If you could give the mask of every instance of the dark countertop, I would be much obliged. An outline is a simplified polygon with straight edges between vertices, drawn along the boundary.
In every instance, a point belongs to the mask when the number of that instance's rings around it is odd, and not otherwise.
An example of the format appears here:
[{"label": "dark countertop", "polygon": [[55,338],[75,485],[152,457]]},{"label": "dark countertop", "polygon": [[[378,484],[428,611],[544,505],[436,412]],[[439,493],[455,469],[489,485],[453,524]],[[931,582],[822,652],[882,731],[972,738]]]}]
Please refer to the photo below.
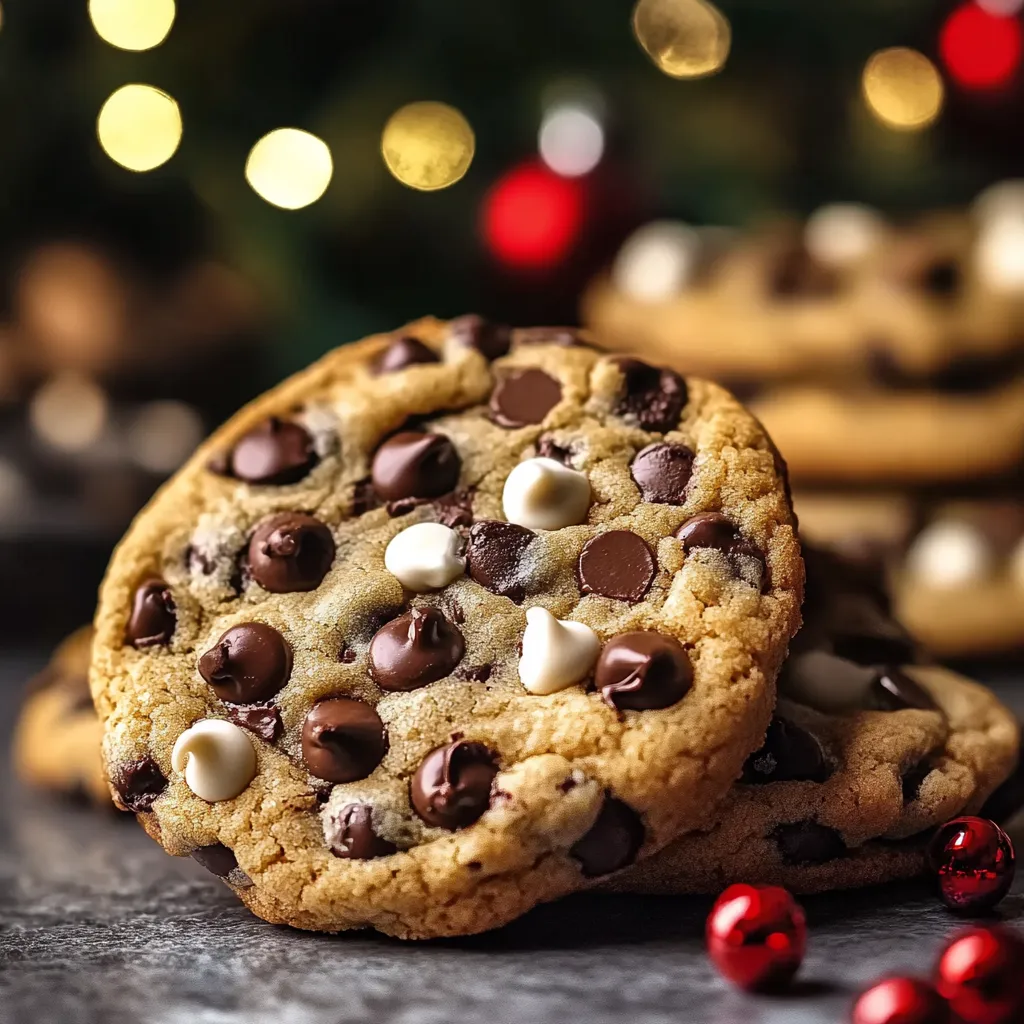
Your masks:
[{"label": "dark countertop", "polygon": [[[704,954],[702,932],[709,899],[582,896],[539,909],[497,933],[470,939],[408,945],[369,933],[327,937],[271,926],[251,916],[220,883],[192,860],[167,857],[128,817],[100,814],[24,791],[10,780],[6,743],[20,682],[43,658],[0,656],[0,721],[4,723],[0,793],[0,1022],[16,1024],[343,1024],[620,1024],[805,1024],[846,1021],[853,993],[876,977],[893,970],[927,973],[942,940],[960,925],[918,882],[803,899],[810,923],[808,954],[796,988],[784,997],[746,997],[719,980]],[[1024,931],[1024,869],[998,913]],[[1024,681],[1002,680],[997,689],[1024,713]],[[1024,820],[1018,817],[1015,838],[1024,844]]]}]

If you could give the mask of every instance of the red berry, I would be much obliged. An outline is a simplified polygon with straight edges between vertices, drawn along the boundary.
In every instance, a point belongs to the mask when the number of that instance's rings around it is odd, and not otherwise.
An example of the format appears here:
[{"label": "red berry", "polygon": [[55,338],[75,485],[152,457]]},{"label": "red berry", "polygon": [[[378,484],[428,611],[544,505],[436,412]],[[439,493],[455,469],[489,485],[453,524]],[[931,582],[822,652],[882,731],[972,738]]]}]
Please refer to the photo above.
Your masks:
[{"label": "red berry", "polygon": [[792,979],[802,962],[806,945],[806,924],[803,911],[788,891],[780,887],[733,884],[720,895],[709,914],[706,925],[706,938],[709,955],[719,972],[730,981],[747,990],[766,990],[780,988]]},{"label": "red berry", "polygon": [[894,977],[881,981],[862,993],[855,1002],[851,1016],[852,1024],[952,1024],[952,1016],[948,1004],[928,982],[916,978]]},{"label": "red berry", "polygon": [[929,867],[936,880],[942,901],[953,910],[969,913],[977,913],[992,908],[1005,896],[1013,881],[1015,856],[1012,842],[1003,830],[992,821],[978,817],[964,816],[952,820],[939,828],[930,843],[927,852]]},{"label": "red berry", "polygon": [[1024,937],[1003,927],[970,928],[955,935],[942,952],[936,966],[936,988],[949,1002],[958,1019],[966,1024],[1010,1024],[1024,1020]]}]

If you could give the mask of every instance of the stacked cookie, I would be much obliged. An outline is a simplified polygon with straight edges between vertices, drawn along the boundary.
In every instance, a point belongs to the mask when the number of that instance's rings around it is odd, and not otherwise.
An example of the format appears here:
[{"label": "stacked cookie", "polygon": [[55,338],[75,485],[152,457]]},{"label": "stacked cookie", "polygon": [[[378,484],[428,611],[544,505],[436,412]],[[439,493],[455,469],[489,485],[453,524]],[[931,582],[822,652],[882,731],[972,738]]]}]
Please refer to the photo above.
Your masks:
[{"label": "stacked cookie", "polygon": [[988,692],[961,678],[912,666],[916,652],[890,618],[876,581],[812,562],[807,626],[785,660],[798,626],[805,579],[781,459],[760,425],[721,387],[628,357],[605,355],[572,331],[515,331],[467,317],[447,324],[429,319],[335,352],[243,410],[211,438],[138,518],[112,559],[97,611],[90,680],[103,731],[100,758],[113,795],[169,853],[196,858],[265,919],[328,932],[368,926],[405,938],[466,934],[501,925],[542,901],[594,886],[681,891],[713,889],[735,878],[779,878],[802,890],[868,883],[920,870],[920,833],[958,810],[977,808],[1017,763],[1017,724]]},{"label": "stacked cookie", "polygon": [[[878,548],[893,559],[898,610],[920,636],[942,654],[1004,653],[1024,647],[1024,526],[1011,527],[1008,505],[1024,520],[1021,492],[1024,461],[1024,214],[1018,200],[993,193],[977,203],[972,216],[940,215],[897,230],[863,207],[825,207],[800,228],[787,223],[746,238],[653,225],[626,243],[610,278],[596,282],[584,299],[584,317],[614,346],[658,357],[681,370],[717,378],[744,396],[786,457],[796,490],[796,505],[806,540]],[[948,629],[949,610],[980,599],[987,611],[974,627]],[[996,533],[986,526],[999,519]]]}]

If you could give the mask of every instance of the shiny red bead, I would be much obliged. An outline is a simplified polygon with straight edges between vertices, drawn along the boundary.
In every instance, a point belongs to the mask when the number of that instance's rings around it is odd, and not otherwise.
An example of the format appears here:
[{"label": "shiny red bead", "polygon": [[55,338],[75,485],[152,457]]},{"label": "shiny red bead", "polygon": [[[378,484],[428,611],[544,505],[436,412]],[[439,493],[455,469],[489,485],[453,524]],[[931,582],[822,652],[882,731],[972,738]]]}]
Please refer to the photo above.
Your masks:
[{"label": "shiny red bead", "polygon": [[936,966],[936,987],[949,1003],[958,1020],[966,1024],[1013,1024],[1024,1020],[1024,937],[1006,927],[970,928],[955,935],[942,952]]},{"label": "shiny red bead", "polygon": [[949,1005],[927,981],[914,978],[894,977],[883,980],[862,993],[855,1002],[851,1016],[851,1024],[952,1024],[953,1018]]},{"label": "shiny red bead", "polygon": [[939,828],[929,845],[927,853],[929,867],[937,883],[941,899],[950,909],[967,913],[977,913],[994,907],[1007,893],[1012,883],[1015,869],[1015,855],[1013,845],[1006,833],[994,822],[978,817],[964,816],[952,820]]},{"label": "shiny red bead", "polygon": [[707,918],[706,938],[709,955],[719,972],[730,981],[744,989],[765,991],[782,987],[790,981],[799,969],[806,947],[806,923],[803,911],[788,891],[780,887],[733,884],[720,895]]}]

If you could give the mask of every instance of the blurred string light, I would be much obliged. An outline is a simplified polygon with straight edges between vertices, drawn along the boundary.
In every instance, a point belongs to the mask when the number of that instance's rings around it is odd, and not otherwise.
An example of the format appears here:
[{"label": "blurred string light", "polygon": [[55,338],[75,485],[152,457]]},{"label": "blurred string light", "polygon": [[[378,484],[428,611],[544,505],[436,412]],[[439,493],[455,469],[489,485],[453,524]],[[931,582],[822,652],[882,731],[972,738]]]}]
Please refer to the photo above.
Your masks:
[{"label": "blurred string light", "polygon": [[822,206],[809,217],[805,227],[804,240],[808,251],[817,261],[833,267],[844,268],[862,262],[880,247],[885,233],[885,222],[876,211],[865,205],[853,203],[834,203]]},{"label": "blurred string light", "polygon": [[138,172],[149,171],[165,163],[177,150],[182,134],[182,122],[179,107],[173,98],[153,86],[141,84],[128,84],[115,91],[106,101],[100,111],[97,123],[97,133],[101,146],[111,159],[130,170]]},{"label": "blurred string light", "polygon": [[582,186],[578,179],[568,179],[557,175],[541,164],[530,162],[514,168],[499,179],[485,196],[481,213],[481,231],[485,242],[492,254],[503,263],[521,270],[539,270],[552,266],[568,254],[578,237],[582,225],[584,205]]},{"label": "blurred string light", "polygon": [[897,130],[910,131],[923,129],[935,121],[941,110],[944,97],[944,88],[937,69],[929,59],[919,52],[906,47],[895,47],[876,52],[867,60],[862,77],[862,92],[869,109],[882,123]]},{"label": "blurred string light", "polygon": [[176,401],[154,401],[143,406],[133,417],[128,427],[126,440],[128,452],[133,460],[144,469],[156,474],[170,474],[181,465],[202,439],[204,431],[201,417],[190,405]]},{"label": "blurred string light", "polygon": [[1020,63],[1022,51],[1022,28],[1017,18],[985,9],[975,2],[969,2],[955,9],[946,20],[940,32],[939,49],[942,60],[952,78],[964,87],[976,89],[994,89],[1006,85],[1013,77]]},{"label": "blurred string light", "polygon": [[257,194],[272,205],[291,210],[302,208],[318,200],[326,190],[333,175],[333,161],[327,144],[311,133],[296,128],[279,128],[265,135],[254,145],[248,156],[245,168],[246,180]]},{"label": "blurred string light", "polygon": [[97,33],[105,42],[122,49],[136,51],[146,50],[158,45],[166,38],[175,18],[175,0],[89,0],[89,16]]},{"label": "blurred string light", "polygon": [[701,239],[696,229],[682,222],[662,220],[652,222],[637,229],[625,242],[619,251],[612,266],[612,281],[616,288],[632,298],[642,302],[656,302],[668,300],[686,288],[694,279],[700,260]]},{"label": "blurred string light", "polygon": [[34,395],[29,408],[30,422],[37,435],[51,447],[70,453],[82,452],[92,446],[100,439],[108,420],[109,410],[106,395],[96,384],[87,378],[73,373],[64,373],[49,379]]},{"label": "blurred string light", "polygon": [[554,104],[544,113],[538,135],[538,149],[542,160],[554,172],[565,177],[577,177],[587,174],[598,165],[603,155],[605,142],[603,126],[596,112],[584,102],[575,101]]},{"label": "blurred string light", "polygon": [[708,0],[638,0],[633,11],[633,29],[637,40],[657,67],[672,78],[687,79],[706,77],[721,70],[727,59],[731,44],[731,27],[725,16]]},{"label": "blurred string light", "polygon": [[994,15],[1009,16],[1016,14],[1024,7],[1024,0],[977,0],[978,6],[984,10]]},{"label": "blurred string light", "polygon": [[406,104],[391,115],[382,132],[381,153],[388,170],[402,184],[419,191],[436,191],[453,185],[467,173],[475,153],[475,138],[472,128],[459,110],[440,102],[423,101]]}]

